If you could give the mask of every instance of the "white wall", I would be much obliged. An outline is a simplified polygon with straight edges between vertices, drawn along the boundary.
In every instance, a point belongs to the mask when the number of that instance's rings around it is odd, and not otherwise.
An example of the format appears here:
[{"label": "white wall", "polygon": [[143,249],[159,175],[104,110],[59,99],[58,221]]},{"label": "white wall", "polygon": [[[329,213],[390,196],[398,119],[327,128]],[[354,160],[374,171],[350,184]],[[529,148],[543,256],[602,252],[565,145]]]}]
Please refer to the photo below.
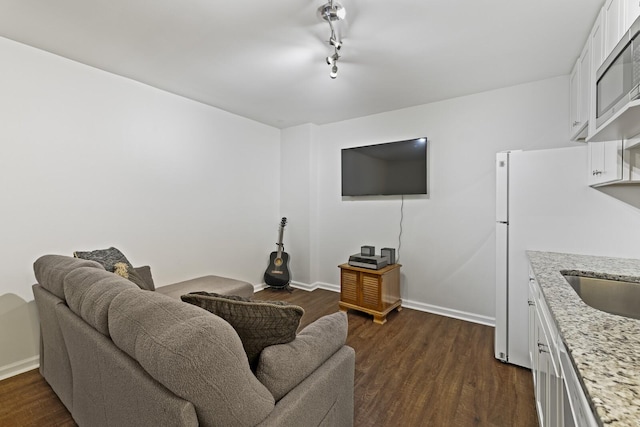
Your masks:
[{"label": "white wall", "polygon": [[[429,310],[491,324],[494,318],[495,248],[495,153],[506,149],[538,149],[577,145],[568,141],[568,77],[561,77],[317,127],[310,138],[317,171],[317,209],[311,213],[317,217],[316,255],[312,257],[310,285],[338,288],[339,281],[338,265],[345,262],[350,254],[359,252],[361,245],[374,245],[378,254],[381,247],[398,247],[401,201],[400,197],[341,198],[340,148],[386,142],[424,136],[428,136],[429,196],[405,197],[401,253],[402,275],[402,296],[406,306]],[[296,192],[282,192],[283,203],[297,197]],[[296,162],[288,162],[282,164],[283,174]]]},{"label": "white wall", "polygon": [[0,272],[0,378],[4,371],[18,368],[37,354],[37,323],[31,287],[35,281],[31,265],[38,256],[49,253],[72,255],[73,250],[89,250],[113,245],[121,249],[134,265],[149,264],[158,286],[206,274],[217,274],[260,283],[277,235],[279,216],[280,130],[98,70],[0,37],[0,138],[2,150],[0,157],[0,215],[2,268]]},{"label": "white wall", "polygon": [[[289,267],[292,280],[295,284],[310,284],[311,252],[311,204],[313,189],[311,183],[311,168],[312,160],[311,155],[312,137],[314,126],[309,124],[284,129],[281,136],[281,165],[289,165],[282,169],[280,187],[281,193],[291,195],[281,202],[281,212],[288,220],[284,238],[285,250],[290,256],[290,263]],[[274,245],[273,250],[277,250]]]}]

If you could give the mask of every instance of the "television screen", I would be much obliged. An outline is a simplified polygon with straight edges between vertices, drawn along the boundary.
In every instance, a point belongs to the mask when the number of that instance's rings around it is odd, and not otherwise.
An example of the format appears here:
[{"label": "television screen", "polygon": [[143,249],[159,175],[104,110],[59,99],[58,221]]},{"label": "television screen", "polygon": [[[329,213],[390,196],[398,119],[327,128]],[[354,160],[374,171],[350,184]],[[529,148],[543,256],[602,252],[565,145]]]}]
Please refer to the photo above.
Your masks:
[{"label": "television screen", "polygon": [[427,138],[423,138],[373,145],[342,149],[342,196],[393,195],[427,194]]}]

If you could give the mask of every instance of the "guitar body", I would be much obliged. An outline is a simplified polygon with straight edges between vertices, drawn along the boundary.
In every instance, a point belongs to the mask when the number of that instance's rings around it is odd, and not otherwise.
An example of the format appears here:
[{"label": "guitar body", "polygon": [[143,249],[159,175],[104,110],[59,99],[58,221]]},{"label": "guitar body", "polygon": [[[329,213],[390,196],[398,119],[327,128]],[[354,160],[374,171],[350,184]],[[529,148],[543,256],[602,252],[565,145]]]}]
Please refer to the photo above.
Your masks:
[{"label": "guitar body", "polygon": [[268,286],[278,288],[283,288],[287,287],[291,280],[288,266],[289,262],[289,255],[285,252],[281,252],[280,257],[278,257],[278,252],[275,251],[270,254],[270,260],[269,265],[264,274],[264,281]]},{"label": "guitar body", "polygon": [[279,239],[277,245],[278,250],[271,253],[269,265],[266,270],[264,276],[264,281],[268,286],[276,288],[282,288],[290,290],[289,285],[291,280],[288,266],[289,264],[289,256],[283,249],[283,245],[282,241],[284,228],[286,224],[287,220],[284,216],[281,221],[279,232]]}]

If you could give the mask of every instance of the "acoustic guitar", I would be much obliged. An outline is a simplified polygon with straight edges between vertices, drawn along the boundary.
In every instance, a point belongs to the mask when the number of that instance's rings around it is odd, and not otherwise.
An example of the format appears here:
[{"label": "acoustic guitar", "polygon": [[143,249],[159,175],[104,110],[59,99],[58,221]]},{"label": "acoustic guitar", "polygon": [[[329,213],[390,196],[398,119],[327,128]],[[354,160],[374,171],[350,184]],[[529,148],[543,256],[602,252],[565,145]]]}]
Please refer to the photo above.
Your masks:
[{"label": "acoustic guitar", "polygon": [[277,245],[277,251],[271,252],[269,264],[264,275],[264,283],[273,288],[289,289],[290,278],[290,274],[288,266],[289,262],[289,255],[284,250],[284,246],[282,242],[283,238],[284,227],[286,226],[287,218],[283,217],[280,224],[279,233],[279,237]]}]

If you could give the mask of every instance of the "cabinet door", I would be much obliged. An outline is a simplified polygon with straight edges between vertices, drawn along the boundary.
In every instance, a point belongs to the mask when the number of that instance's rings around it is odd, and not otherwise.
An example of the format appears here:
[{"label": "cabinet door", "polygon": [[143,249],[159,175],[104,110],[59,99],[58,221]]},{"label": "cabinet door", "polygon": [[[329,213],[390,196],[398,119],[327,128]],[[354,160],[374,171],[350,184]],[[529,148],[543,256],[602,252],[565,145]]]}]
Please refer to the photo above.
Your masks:
[{"label": "cabinet door", "polygon": [[566,349],[560,341],[559,348],[559,356],[564,388],[562,392],[563,402],[562,406],[563,410],[564,427],[596,427],[598,424],[592,411],[573,367]]},{"label": "cabinet door", "polygon": [[595,77],[598,69],[605,59],[604,36],[603,10],[602,8],[596,19],[590,34],[590,47],[592,66],[592,72]]},{"label": "cabinet door", "polygon": [[537,348],[536,325],[536,321],[535,288],[534,279],[530,277],[529,282],[528,305],[528,336],[529,358],[532,369],[533,379],[535,388],[536,382],[537,360],[536,356]]},{"label": "cabinet door", "polygon": [[548,387],[547,391],[548,395],[548,408],[547,417],[548,425],[553,426],[562,426],[563,408],[563,397],[562,393],[563,387],[563,383],[557,347],[553,337],[554,333],[553,328],[555,325],[550,324],[551,320],[549,319],[544,323],[548,346]]},{"label": "cabinet door", "polygon": [[536,352],[537,364],[535,387],[536,407],[539,420],[540,427],[552,426],[549,422],[549,416],[550,404],[549,400],[550,366],[550,355],[547,337],[545,336],[543,327],[541,323],[541,316],[538,311],[535,324],[536,326],[537,348]]},{"label": "cabinet door", "polygon": [[589,47],[590,45],[590,53],[589,55],[591,63],[589,81],[589,117],[588,134],[591,135],[595,133],[596,127],[596,77],[598,69],[604,60],[604,46],[602,9],[595,21],[595,22],[590,34]]},{"label": "cabinet door", "polygon": [[358,272],[344,269],[341,269],[341,301],[348,303],[354,304],[358,304],[358,284],[359,276]]},{"label": "cabinet door", "polygon": [[381,304],[380,287],[381,275],[361,273],[361,300],[359,304],[364,307],[380,311],[382,308]]},{"label": "cabinet door", "polygon": [[589,142],[588,146],[589,150],[589,172],[588,179],[589,185],[595,185],[622,180],[623,151],[622,146],[622,141],[617,140],[615,141]]},{"label": "cabinet door", "polygon": [[570,134],[572,140],[584,139],[586,135],[586,127],[588,123],[590,111],[591,89],[590,81],[591,67],[589,41],[588,39],[573,69],[570,79],[570,89],[571,93],[570,98],[571,102],[570,107],[570,117],[571,125]]},{"label": "cabinet door", "polygon": [[604,142],[588,142],[588,160],[589,164],[587,177],[589,185],[597,185],[600,181],[600,176],[604,167]]},{"label": "cabinet door", "polygon": [[572,140],[576,132],[577,128],[580,124],[579,108],[580,100],[579,102],[580,86],[580,72],[579,61],[577,61],[573,68],[570,78],[570,133]]},{"label": "cabinet door", "polygon": [[627,0],[607,0],[604,5],[604,23],[605,31],[604,35],[605,57],[611,52],[621,38],[624,33],[624,7],[622,2]]},{"label": "cabinet door", "polygon": [[580,82],[578,99],[579,103],[579,113],[580,127],[582,130],[589,120],[591,95],[591,60],[589,43],[588,40],[586,45],[584,48],[578,61],[579,67]]}]

